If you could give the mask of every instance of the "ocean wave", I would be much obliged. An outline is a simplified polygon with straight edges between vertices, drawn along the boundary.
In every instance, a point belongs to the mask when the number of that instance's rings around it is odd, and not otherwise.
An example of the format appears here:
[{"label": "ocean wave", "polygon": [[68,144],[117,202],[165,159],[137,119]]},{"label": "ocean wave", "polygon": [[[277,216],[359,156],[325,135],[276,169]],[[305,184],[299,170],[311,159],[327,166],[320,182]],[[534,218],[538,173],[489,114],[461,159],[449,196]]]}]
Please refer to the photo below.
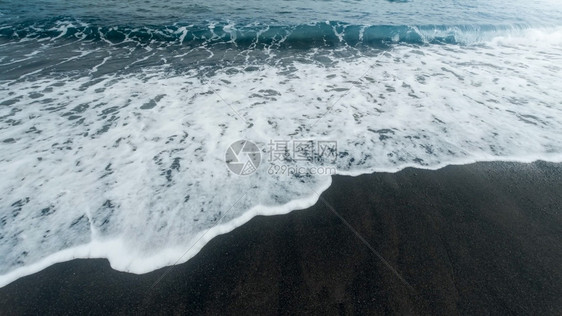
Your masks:
[{"label": "ocean wave", "polygon": [[15,25],[5,25],[0,27],[0,38],[7,40],[76,39],[86,41],[103,41],[114,44],[126,43],[151,44],[173,44],[195,46],[228,43],[236,46],[260,48],[261,47],[302,48],[348,46],[382,46],[395,43],[430,44],[472,44],[488,40],[496,36],[519,33],[530,27],[524,24],[500,25],[357,25],[334,21],[299,25],[238,25],[230,23],[210,23],[203,25],[181,25],[132,27],[128,26],[97,26],[70,19],[59,19],[54,20],[26,22]]},{"label": "ocean wave", "polygon": [[[333,162],[339,174],[354,175],[379,171],[394,172],[410,166],[432,169],[446,165],[495,160],[530,161],[538,159],[562,162],[562,93],[558,86],[562,60],[562,31],[529,29],[512,36],[496,37],[479,45],[394,45],[373,55],[342,59],[328,65],[295,58],[283,64],[262,64],[251,69],[241,62],[206,74],[195,66],[177,73],[173,68],[176,64],[170,55],[165,65],[151,65],[123,72],[107,72],[96,77],[88,71],[61,71],[0,81],[0,102],[0,193],[0,286],[54,263],[79,257],[106,257],[115,269],[140,273],[188,260],[212,237],[231,230],[256,215],[278,214],[310,206],[330,183],[330,177],[309,174],[288,176],[268,173],[267,150],[270,140],[337,141],[337,159]],[[225,150],[238,139],[253,140],[263,151],[263,164],[251,176],[243,177],[230,173],[225,163]],[[290,166],[311,165],[309,161],[286,160]],[[96,62],[112,64],[111,57]]]}]

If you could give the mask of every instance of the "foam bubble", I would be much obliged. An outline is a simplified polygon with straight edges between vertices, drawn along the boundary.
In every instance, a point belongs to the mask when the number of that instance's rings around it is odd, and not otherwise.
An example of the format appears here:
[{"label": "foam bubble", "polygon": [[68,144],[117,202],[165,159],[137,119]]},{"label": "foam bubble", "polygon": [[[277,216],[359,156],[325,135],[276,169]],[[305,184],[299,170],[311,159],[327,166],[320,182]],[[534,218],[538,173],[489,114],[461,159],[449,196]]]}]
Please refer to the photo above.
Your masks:
[{"label": "foam bubble", "polygon": [[[0,286],[57,262],[78,258],[106,257],[115,269],[141,273],[189,259],[212,237],[229,231],[257,215],[280,214],[312,205],[330,183],[330,177],[313,175],[297,176],[270,175],[267,171],[267,145],[270,140],[306,139],[338,141],[337,173],[354,175],[378,171],[396,171],[408,166],[428,168],[486,160],[562,161],[562,93],[558,87],[562,50],[560,29],[547,31],[534,30],[472,46],[444,45],[397,45],[376,55],[337,59],[337,51],[325,55],[332,62],[314,61],[314,52],[285,62],[253,66],[236,64],[222,69],[192,68],[179,71],[169,69],[175,58],[168,55],[166,65],[140,68],[129,72],[105,72],[95,77],[88,73],[65,72],[3,81],[0,90],[0,178],[0,209],[4,210],[0,223]],[[242,177],[230,174],[223,160],[228,145],[240,139],[251,139],[263,149],[264,163],[252,176]],[[108,66],[113,60],[101,58],[96,69]],[[288,161],[293,166],[304,162]]]}]

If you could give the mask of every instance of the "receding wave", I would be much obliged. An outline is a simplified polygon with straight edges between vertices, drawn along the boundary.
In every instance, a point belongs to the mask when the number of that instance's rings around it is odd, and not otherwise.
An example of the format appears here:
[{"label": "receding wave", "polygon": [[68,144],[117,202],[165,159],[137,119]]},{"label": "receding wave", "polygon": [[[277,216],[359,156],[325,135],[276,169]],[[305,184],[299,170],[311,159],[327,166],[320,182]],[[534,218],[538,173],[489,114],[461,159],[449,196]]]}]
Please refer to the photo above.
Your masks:
[{"label": "receding wave", "polygon": [[[428,168],[485,160],[562,161],[562,92],[559,87],[562,58],[562,29],[524,29],[474,45],[455,45],[460,40],[418,46],[399,42],[413,27],[359,27],[327,22],[293,28],[248,27],[254,35],[239,36],[243,28],[225,25],[203,28],[180,26],[161,28],[107,28],[63,22],[53,24],[3,27],[1,32],[7,43],[0,46],[0,50],[13,52],[0,61],[0,179],[0,286],[54,263],[79,257],[106,257],[115,269],[141,273],[189,259],[213,236],[229,231],[258,214],[279,214],[311,205],[330,184],[330,177],[316,174],[282,174],[269,172],[267,150],[271,141],[311,140],[337,142],[335,165],[338,173],[351,175],[379,171],[393,172],[409,166]],[[291,42],[305,44],[328,36],[335,43],[351,43],[375,38],[396,42],[385,48],[340,59],[341,50],[331,49],[326,56],[315,55],[315,50],[286,54],[270,62],[248,65],[246,55],[228,59],[234,62],[207,73],[199,60],[225,57],[226,50],[191,49],[189,43],[208,41],[243,43],[245,38],[268,38],[284,44],[292,33]],[[251,176],[241,177],[231,173],[225,164],[225,151],[232,142],[242,139],[254,141],[263,152],[263,163]],[[144,43],[183,43],[172,49],[155,46],[109,49],[105,43],[134,41],[137,36]],[[432,42],[419,34],[449,32],[447,27],[411,30],[413,41]],[[288,166],[311,165],[310,161],[283,160]],[[269,58],[269,50],[248,50]],[[64,43],[70,39],[82,39],[79,46]],[[460,30],[470,35],[471,29]]]}]

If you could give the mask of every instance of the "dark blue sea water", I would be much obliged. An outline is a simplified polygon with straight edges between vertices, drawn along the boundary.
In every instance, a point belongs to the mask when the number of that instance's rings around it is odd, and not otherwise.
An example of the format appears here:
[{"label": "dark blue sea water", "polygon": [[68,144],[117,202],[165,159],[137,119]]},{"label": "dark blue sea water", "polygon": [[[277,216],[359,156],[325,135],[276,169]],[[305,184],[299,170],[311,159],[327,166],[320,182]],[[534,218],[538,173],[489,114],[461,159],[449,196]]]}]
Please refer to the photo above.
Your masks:
[{"label": "dark blue sea water", "polygon": [[323,0],[301,1],[284,0],[278,1],[260,1],[256,0],[240,1],[167,1],[163,3],[156,1],[134,0],[123,2],[103,0],[93,2],[81,0],[73,1],[39,0],[21,1],[8,0],[2,2],[0,9],[7,20],[18,21],[39,21],[64,17],[69,17],[104,26],[132,26],[190,24],[204,24],[209,21],[220,22],[231,22],[242,25],[260,23],[271,25],[296,25],[327,21],[339,21],[352,24],[369,25],[476,25],[489,24],[493,25],[506,24],[555,24],[559,22],[560,7],[557,1],[542,0],[528,1],[450,1],[438,0],[416,1],[387,1],[383,0],[369,1],[355,0],[333,1]]},{"label": "dark blue sea water", "polygon": [[[5,61],[12,60],[11,67],[0,69],[9,79],[34,69],[68,70],[94,66],[103,53],[80,56],[76,52],[102,45],[111,46],[112,56],[121,56],[130,62],[150,56],[142,65],[156,64],[173,51],[204,47],[219,53],[203,61],[198,51],[177,62],[178,66],[196,63],[218,64],[229,61],[239,62],[239,54],[229,54],[232,50],[238,52],[250,49],[255,52],[244,55],[244,61],[256,59],[260,65],[270,54],[263,55],[263,50],[304,49],[320,49],[342,47],[361,49],[367,47],[387,47],[397,42],[417,44],[437,43],[468,44],[488,39],[501,34],[509,34],[533,27],[550,27],[559,25],[561,10],[555,1],[517,1],[513,2],[495,1],[323,1],[207,1],[203,4],[192,1],[169,1],[164,4],[157,1],[130,1],[119,3],[112,1],[30,1],[23,4],[17,1],[3,1],[0,5],[0,40],[4,43],[19,43],[3,50]],[[51,47],[32,60],[38,59],[37,64],[25,59],[25,65],[14,71],[18,54],[34,51],[42,41],[65,43],[64,51]],[[167,49],[154,56],[133,49],[150,48]],[[116,71],[120,66],[107,64],[97,70],[102,73]],[[59,66],[60,61],[66,61],[64,66]],[[351,50],[341,54],[352,54]]]},{"label": "dark blue sea water", "polygon": [[[409,166],[432,168],[484,160],[562,161],[562,89],[562,4],[553,0],[523,1],[438,0],[416,1],[165,1],[8,1],[0,1],[0,252],[0,286],[59,261],[80,257],[107,257],[115,269],[140,273],[189,259],[209,240],[242,224],[256,215],[280,214],[311,205],[330,184],[330,177],[313,172],[328,162],[285,158],[282,169],[274,169],[268,144],[303,141],[338,143],[329,166],[341,174],[354,175],[379,171],[394,172]],[[260,166],[249,176],[234,175],[225,165],[225,153],[230,144],[241,139],[254,141],[262,152]],[[297,167],[308,172],[287,175],[278,171]]]}]

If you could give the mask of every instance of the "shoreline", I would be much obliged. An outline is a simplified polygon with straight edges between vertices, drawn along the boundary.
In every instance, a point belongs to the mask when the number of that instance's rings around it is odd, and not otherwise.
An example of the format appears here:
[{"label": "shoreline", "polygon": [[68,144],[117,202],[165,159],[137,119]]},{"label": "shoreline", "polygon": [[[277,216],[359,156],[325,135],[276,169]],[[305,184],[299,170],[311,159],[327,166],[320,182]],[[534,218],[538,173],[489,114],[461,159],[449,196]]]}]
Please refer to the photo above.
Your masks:
[{"label": "shoreline", "polygon": [[[289,313],[294,312],[365,313],[532,313],[553,314],[562,307],[562,272],[557,259],[562,257],[562,213],[562,164],[538,161],[533,163],[489,162],[450,166],[435,170],[407,168],[396,173],[378,173],[356,176],[334,176],[331,186],[320,195],[403,276],[414,289],[410,290],[320,201],[306,210],[297,210],[283,215],[257,216],[230,232],[213,238],[192,259],[171,269],[167,267],[140,275],[113,270],[106,259],[79,259],[55,264],[37,273],[19,279],[0,289],[0,305],[7,314],[45,313],[50,314],[83,312],[94,313],[171,312],[216,313],[220,312]],[[167,270],[165,277],[151,289],[152,284]]]},{"label": "shoreline", "polygon": [[[167,249],[145,259],[154,263],[156,257],[156,268],[147,268],[142,264],[131,262],[123,262],[120,252],[126,248],[121,239],[116,239],[104,241],[95,241],[56,252],[32,264],[20,267],[0,276],[0,289],[19,279],[39,272],[55,264],[62,263],[78,259],[101,259],[108,260],[112,268],[117,271],[141,275],[173,265],[182,264],[194,257],[209,242],[218,236],[229,233],[258,216],[267,216],[284,215],[295,211],[304,210],[319,202],[319,197],[316,193],[312,195],[293,200],[287,204],[271,207],[265,207],[257,206],[247,211],[240,216],[230,221],[215,226],[201,232],[192,239],[197,241],[185,254],[183,249]],[[347,172],[335,174],[335,176],[354,177],[379,173],[396,173],[408,169],[417,169],[431,171],[438,170],[442,168],[484,163],[508,163],[531,164],[537,162],[544,162],[556,164],[562,163],[562,155],[551,155],[542,159],[530,156],[524,158],[502,157],[502,160],[474,160],[458,161],[447,164],[441,164],[429,167],[423,167],[413,164],[390,170],[378,170],[367,172]],[[331,177],[326,186],[315,192],[324,192],[331,186]],[[113,251],[105,251],[109,247]]]}]

